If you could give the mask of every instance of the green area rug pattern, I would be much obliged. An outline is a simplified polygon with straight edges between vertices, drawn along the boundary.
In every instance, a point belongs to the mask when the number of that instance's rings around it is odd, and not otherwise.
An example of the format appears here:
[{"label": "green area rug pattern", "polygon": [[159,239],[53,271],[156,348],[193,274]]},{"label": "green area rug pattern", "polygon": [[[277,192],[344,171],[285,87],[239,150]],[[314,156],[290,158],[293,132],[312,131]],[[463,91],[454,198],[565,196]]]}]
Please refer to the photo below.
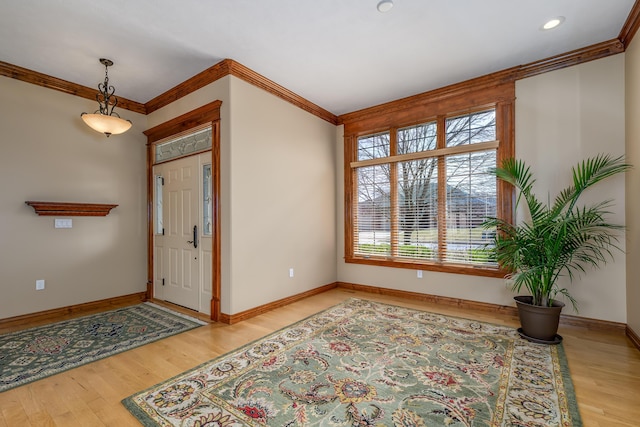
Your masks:
[{"label": "green area rug pattern", "polygon": [[228,427],[253,426],[393,426],[397,427],[424,426],[582,426],[562,345],[552,346],[531,343],[521,338],[514,328],[447,316],[359,299],[350,300],[319,313],[123,400],[123,404],[144,426],[205,426]]},{"label": "green area rug pattern", "polygon": [[180,314],[150,303],[141,304],[55,323],[12,333],[0,335],[0,392],[100,359],[201,326],[203,322]]}]

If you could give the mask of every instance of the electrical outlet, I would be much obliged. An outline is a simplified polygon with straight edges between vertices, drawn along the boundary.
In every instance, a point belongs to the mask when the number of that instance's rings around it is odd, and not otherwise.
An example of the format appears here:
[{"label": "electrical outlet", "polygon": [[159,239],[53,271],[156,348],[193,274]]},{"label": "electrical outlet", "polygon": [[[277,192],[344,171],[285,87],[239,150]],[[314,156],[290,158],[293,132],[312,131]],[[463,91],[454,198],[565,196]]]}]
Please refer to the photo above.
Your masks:
[{"label": "electrical outlet", "polygon": [[64,219],[56,218],[54,221],[54,227],[57,228],[72,228],[73,224],[73,223],[72,219]]},{"label": "electrical outlet", "polygon": [[45,280],[36,280],[36,290],[44,290],[45,288]]},{"label": "electrical outlet", "polygon": [[417,278],[421,279],[423,276],[423,271],[421,270],[417,270]]},{"label": "electrical outlet", "polygon": [[294,270],[295,269],[291,268],[289,270],[289,277],[292,278],[294,277]]}]

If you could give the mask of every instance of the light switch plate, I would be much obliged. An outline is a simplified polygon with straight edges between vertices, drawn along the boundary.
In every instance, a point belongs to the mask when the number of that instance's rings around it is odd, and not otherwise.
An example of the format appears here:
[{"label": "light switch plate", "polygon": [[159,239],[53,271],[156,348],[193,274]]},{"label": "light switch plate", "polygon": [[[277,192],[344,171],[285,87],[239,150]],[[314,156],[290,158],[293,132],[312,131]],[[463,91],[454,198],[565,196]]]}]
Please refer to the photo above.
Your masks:
[{"label": "light switch plate", "polygon": [[54,227],[57,228],[72,228],[72,219],[64,219],[56,218],[54,221]]}]

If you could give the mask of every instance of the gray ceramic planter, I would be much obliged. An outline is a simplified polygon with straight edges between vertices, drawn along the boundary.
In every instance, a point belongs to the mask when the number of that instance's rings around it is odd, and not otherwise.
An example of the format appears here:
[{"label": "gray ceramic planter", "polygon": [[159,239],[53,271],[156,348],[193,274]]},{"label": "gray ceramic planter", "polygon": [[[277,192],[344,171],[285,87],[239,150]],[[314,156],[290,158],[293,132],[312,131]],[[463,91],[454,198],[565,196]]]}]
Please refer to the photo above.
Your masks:
[{"label": "gray ceramic planter", "polygon": [[518,331],[525,339],[534,342],[548,344],[557,344],[563,340],[557,333],[561,311],[565,304],[554,299],[552,307],[547,307],[532,305],[532,296],[516,296],[514,299],[518,308],[521,327]]}]

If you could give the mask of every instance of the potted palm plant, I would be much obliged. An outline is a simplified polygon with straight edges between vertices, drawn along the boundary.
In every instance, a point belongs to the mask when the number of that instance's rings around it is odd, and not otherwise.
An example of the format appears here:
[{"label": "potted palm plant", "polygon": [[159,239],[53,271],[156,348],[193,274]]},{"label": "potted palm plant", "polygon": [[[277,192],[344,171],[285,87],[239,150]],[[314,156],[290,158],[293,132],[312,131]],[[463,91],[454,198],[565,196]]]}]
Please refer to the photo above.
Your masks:
[{"label": "potted palm plant", "polygon": [[572,169],[573,183],[559,193],[553,202],[542,203],[533,192],[534,179],[529,167],[522,160],[508,159],[492,171],[497,178],[513,185],[516,190],[516,209],[524,202],[528,219],[514,224],[495,217],[487,218],[483,224],[485,228],[496,231],[491,252],[500,266],[508,271],[507,278],[513,291],[519,293],[524,286],[530,295],[515,296],[521,323],[520,334],[531,341],[546,343],[558,343],[562,338],[557,335],[560,313],[565,304],[555,298],[559,293],[567,298],[577,312],[577,304],[566,288],[561,287],[558,280],[562,276],[568,276],[570,280],[577,274],[586,272],[585,267],[599,267],[612,258],[612,249],[618,249],[618,233],[624,226],[609,223],[606,218],[612,200],[607,200],[588,206],[579,206],[578,202],[585,190],[605,179],[628,170],[631,166],[625,163],[623,156],[615,158],[602,154],[581,162]]}]

